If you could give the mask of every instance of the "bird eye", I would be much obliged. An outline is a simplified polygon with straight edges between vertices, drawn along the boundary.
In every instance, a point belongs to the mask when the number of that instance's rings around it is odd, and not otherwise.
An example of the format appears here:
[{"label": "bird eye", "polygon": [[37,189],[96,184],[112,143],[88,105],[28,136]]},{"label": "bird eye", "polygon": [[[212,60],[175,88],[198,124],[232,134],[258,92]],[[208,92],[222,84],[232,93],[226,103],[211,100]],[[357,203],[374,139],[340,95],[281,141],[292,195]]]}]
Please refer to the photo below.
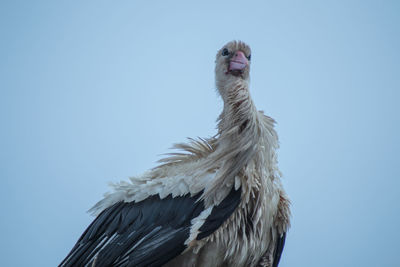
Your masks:
[{"label": "bird eye", "polygon": [[222,56],[226,56],[229,55],[229,52],[227,48],[224,48],[222,52]]},{"label": "bird eye", "polygon": [[250,62],[251,59],[251,53],[247,58]]}]

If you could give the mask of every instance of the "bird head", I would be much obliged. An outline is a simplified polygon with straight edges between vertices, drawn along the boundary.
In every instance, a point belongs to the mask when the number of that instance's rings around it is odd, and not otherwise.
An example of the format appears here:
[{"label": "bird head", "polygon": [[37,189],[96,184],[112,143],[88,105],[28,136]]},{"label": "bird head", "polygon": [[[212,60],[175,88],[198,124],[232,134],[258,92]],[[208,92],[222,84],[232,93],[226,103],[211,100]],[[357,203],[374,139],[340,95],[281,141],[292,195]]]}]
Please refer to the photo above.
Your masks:
[{"label": "bird head", "polygon": [[239,79],[247,81],[249,80],[249,73],[250,67],[251,51],[248,45],[241,41],[231,41],[222,47],[218,52],[216,56],[216,66],[215,70],[216,76],[216,84],[218,89],[221,90],[229,83],[239,80]]}]

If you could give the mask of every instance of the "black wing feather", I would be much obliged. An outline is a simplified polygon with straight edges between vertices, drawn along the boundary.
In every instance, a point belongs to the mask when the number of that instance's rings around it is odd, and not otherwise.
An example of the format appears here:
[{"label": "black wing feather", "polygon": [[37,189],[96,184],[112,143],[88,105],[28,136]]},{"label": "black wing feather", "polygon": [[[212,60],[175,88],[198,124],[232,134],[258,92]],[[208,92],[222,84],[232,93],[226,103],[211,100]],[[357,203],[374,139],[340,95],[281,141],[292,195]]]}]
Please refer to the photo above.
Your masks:
[{"label": "black wing feather", "polygon": [[196,239],[199,240],[204,238],[212,233],[221,226],[224,221],[230,217],[230,216],[238,206],[240,202],[241,198],[241,187],[236,191],[233,186],[230,192],[221,203],[213,208],[210,215],[207,218],[205,222],[199,229],[200,233],[198,235]]},{"label": "black wing feather", "polygon": [[273,263],[272,267],[278,267],[279,262],[282,254],[285,243],[286,235],[286,233],[284,232],[281,237],[277,240],[277,244],[276,245],[273,259]]},{"label": "black wing feather", "polygon": [[187,195],[174,198],[170,195],[163,199],[156,195],[137,203],[133,202],[128,203],[119,202],[104,210],[91,224],[82,235],[72,250],[60,266],[83,266],[92,264],[96,255],[96,267],[107,266],[160,266],[181,253],[185,248],[184,242],[189,237],[191,220],[199,215],[204,208],[204,203],[199,199],[201,192],[194,196]]},{"label": "black wing feather", "polygon": [[[200,198],[202,191],[194,196],[187,195],[176,197],[168,196],[162,199],[157,194],[139,202],[118,202],[103,211],[84,232],[69,254],[59,266],[91,266],[95,260],[95,267],[110,266],[161,266],[180,254],[186,249],[185,241],[189,238],[192,219],[198,216],[204,209],[204,201]],[[234,211],[240,203],[241,189],[232,189],[226,198],[218,205],[213,208],[211,213],[200,228],[197,240],[201,239],[213,233]]]}]

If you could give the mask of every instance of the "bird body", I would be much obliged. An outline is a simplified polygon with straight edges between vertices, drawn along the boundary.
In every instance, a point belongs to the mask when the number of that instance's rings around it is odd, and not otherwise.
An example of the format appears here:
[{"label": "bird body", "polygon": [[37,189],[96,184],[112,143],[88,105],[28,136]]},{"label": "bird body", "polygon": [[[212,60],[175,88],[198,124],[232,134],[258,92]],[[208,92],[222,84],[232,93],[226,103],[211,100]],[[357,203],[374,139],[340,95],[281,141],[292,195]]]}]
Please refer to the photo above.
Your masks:
[{"label": "bird body", "polygon": [[113,190],[92,208],[91,212],[97,217],[80,238],[61,266],[87,265],[92,266],[278,266],[290,220],[289,200],[281,184],[276,153],[278,146],[278,138],[274,128],[274,120],[256,109],[249,92],[249,80],[250,48],[243,42],[233,41],[224,46],[217,54],[216,63],[216,84],[219,92],[224,101],[224,107],[219,119],[217,136],[207,139],[192,140],[174,146],[181,152],[172,153],[161,161],[160,165],[138,177],[132,177],[129,182],[121,182],[113,185]]}]

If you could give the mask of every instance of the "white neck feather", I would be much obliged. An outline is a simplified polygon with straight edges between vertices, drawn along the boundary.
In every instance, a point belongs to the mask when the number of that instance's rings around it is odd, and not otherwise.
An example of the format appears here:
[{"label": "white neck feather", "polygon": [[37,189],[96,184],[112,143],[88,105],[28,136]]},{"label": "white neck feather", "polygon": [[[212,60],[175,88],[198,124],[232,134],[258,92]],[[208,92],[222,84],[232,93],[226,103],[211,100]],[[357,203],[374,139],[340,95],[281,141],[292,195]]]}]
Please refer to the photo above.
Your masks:
[{"label": "white neck feather", "polygon": [[[224,101],[224,108],[219,118],[218,129],[218,135],[215,152],[209,155],[208,163],[218,164],[218,171],[213,183],[206,189],[205,194],[206,199],[218,197],[218,199],[210,199],[210,201],[218,203],[230,189],[234,182],[237,187],[239,182],[234,180],[236,176],[242,177],[240,184],[247,183],[246,188],[251,188],[253,183],[254,185],[261,181],[253,181],[252,178],[270,176],[267,172],[266,166],[272,166],[271,172],[276,165],[275,161],[275,149],[278,147],[277,136],[273,128],[274,121],[257,111],[250,95],[247,80],[236,79],[226,84],[224,88],[219,88]],[[257,176],[244,178],[245,175],[238,175],[251,163]]]}]

